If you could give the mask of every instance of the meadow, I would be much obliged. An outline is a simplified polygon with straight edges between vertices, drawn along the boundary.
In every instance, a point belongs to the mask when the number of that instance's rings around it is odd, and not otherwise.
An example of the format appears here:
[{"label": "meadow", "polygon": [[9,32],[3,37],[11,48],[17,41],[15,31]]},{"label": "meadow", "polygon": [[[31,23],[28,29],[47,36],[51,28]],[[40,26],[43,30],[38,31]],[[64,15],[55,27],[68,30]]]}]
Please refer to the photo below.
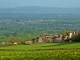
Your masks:
[{"label": "meadow", "polygon": [[72,43],[39,43],[28,45],[18,45],[14,46],[16,45],[10,46],[8,46],[0,47],[0,60],[80,60],[80,43],[76,43],[70,42]]}]

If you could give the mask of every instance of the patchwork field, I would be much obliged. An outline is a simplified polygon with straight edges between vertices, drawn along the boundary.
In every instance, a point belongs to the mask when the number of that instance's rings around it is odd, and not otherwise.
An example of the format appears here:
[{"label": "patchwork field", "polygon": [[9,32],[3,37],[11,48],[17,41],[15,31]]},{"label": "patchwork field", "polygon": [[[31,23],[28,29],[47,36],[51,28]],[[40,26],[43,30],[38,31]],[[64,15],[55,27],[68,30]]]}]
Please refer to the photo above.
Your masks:
[{"label": "patchwork field", "polygon": [[40,44],[25,45],[15,45],[17,46],[13,45],[15,46],[10,46],[0,47],[0,60],[80,60],[80,43],[42,43]]}]

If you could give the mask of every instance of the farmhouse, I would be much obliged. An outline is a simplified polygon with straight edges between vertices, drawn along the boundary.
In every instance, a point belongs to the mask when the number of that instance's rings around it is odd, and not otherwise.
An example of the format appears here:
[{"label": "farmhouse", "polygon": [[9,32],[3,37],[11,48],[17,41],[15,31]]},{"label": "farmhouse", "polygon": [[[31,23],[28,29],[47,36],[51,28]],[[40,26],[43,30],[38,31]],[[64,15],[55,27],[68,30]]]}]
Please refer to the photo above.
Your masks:
[{"label": "farmhouse", "polygon": [[53,36],[53,41],[56,42],[62,42],[62,35],[60,34],[61,35],[57,34]]},{"label": "farmhouse", "polygon": [[54,35],[53,38],[54,42],[63,42],[67,40],[68,39],[73,38],[71,37],[77,34],[77,32],[67,31],[66,30],[66,35],[62,36],[64,35],[58,34]]},{"label": "farmhouse", "polygon": [[25,44],[32,44],[32,41],[27,41],[26,39]]},{"label": "farmhouse", "polygon": [[46,40],[45,36],[40,36],[42,37],[37,37],[36,40],[36,42],[41,43],[45,41]]},{"label": "farmhouse", "polygon": [[54,42],[62,42],[62,39],[60,38],[56,38],[55,37]]},{"label": "farmhouse", "polygon": [[13,45],[17,45],[18,43],[18,41],[16,40],[11,40],[11,42]]},{"label": "farmhouse", "polygon": [[42,43],[43,42],[52,42],[52,36],[41,36],[36,38],[36,42]]}]

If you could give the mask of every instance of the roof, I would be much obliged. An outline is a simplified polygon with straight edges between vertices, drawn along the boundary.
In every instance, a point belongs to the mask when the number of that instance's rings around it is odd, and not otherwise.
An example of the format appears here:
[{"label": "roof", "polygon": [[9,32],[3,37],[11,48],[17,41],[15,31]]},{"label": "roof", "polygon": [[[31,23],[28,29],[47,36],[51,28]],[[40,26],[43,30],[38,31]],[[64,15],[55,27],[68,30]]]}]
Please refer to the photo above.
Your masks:
[{"label": "roof", "polygon": [[17,42],[17,40],[11,40],[12,44],[13,43]]}]

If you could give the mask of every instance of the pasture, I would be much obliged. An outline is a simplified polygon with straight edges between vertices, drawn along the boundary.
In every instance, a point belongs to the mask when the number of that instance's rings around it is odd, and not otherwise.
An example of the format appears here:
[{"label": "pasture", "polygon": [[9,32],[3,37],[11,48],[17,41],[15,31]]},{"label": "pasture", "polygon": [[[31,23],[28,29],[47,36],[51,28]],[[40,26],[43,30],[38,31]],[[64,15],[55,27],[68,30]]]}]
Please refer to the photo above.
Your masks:
[{"label": "pasture", "polygon": [[37,44],[27,45],[18,45],[14,46],[16,45],[10,46],[0,47],[0,60],[80,60],[80,43],[76,43],[70,42],[72,43],[41,43],[39,44],[35,43]]}]

